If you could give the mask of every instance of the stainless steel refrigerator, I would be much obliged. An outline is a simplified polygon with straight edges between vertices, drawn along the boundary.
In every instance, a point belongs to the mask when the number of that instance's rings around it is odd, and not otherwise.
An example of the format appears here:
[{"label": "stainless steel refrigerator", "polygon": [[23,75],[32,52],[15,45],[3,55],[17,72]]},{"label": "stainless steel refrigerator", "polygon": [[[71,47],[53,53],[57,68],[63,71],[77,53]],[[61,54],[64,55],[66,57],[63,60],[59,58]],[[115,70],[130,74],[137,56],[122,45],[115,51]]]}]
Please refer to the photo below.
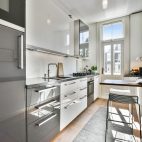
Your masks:
[{"label": "stainless steel refrigerator", "polygon": [[0,25],[0,142],[25,142],[26,140],[25,119],[25,100],[26,95],[25,86],[25,77],[26,79],[25,70],[25,35],[24,33],[4,26]]}]

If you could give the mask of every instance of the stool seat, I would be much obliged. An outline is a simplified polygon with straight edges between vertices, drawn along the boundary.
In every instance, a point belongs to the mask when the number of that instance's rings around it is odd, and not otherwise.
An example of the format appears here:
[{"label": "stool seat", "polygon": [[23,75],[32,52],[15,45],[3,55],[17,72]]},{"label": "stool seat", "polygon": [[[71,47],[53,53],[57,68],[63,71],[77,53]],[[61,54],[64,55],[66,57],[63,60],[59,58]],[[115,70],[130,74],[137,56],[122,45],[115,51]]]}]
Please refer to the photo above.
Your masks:
[{"label": "stool seat", "polygon": [[[107,131],[108,127],[108,123],[109,121],[114,122],[123,123],[129,125],[131,125],[132,129],[132,136],[133,134],[133,126],[134,120],[133,115],[134,117],[133,105],[135,104],[139,106],[139,116],[140,114],[140,107],[139,100],[138,96],[133,96],[129,94],[131,94],[130,90],[113,89],[111,87],[110,91],[109,96],[107,103],[107,107],[106,126],[105,141],[106,142]],[[124,121],[125,119],[121,121],[120,121],[113,119],[114,118],[109,116],[114,115],[118,115],[120,114],[115,114],[115,113],[110,111],[110,107],[112,110],[112,102],[116,102],[125,104],[132,105],[131,108],[132,106],[132,111],[129,110],[129,116],[127,116],[129,120],[129,122]],[[140,139],[141,137],[141,118],[140,120]],[[121,115],[121,117],[126,117],[125,115]],[[115,138],[117,139],[115,140],[123,140],[121,139]]]},{"label": "stool seat", "polygon": [[117,89],[111,88],[109,91],[110,93],[122,95],[126,95],[130,96],[131,95],[131,91],[130,90],[126,90],[125,88],[125,90],[121,89]]}]

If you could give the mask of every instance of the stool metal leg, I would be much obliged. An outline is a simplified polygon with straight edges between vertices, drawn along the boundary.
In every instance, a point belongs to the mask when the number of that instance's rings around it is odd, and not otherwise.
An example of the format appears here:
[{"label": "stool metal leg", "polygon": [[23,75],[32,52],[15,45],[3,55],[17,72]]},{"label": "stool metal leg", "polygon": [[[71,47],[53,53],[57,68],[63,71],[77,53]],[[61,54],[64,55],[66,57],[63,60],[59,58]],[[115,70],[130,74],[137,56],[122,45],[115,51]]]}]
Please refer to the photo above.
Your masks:
[{"label": "stool metal leg", "polygon": [[142,142],[142,138],[141,131],[141,116],[140,105],[139,106],[139,117],[140,129],[140,138],[141,142]]},{"label": "stool metal leg", "polygon": [[132,135],[134,135],[133,132],[134,134],[133,129],[133,122],[134,124],[133,115],[134,117],[133,112],[133,103],[132,105]]},{"label": "stool metal leg", "polygon": [[106,125],[105,138],[105,142],[106,142],[107,136],[108,125],[108,121],[109,109],[109,99],[107,102],[107,108],[106,121]]}]

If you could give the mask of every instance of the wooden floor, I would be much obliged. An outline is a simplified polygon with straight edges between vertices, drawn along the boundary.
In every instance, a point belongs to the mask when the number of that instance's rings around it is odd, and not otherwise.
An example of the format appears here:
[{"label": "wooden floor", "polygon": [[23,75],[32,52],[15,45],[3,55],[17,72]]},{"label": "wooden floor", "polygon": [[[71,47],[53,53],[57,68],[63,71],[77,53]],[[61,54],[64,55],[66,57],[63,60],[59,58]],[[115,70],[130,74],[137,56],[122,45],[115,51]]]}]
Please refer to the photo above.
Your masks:
[{"label": "wooden floor", "polygon": [[[106,106],[107,101],[103,99],[98,99],[93,103],[83,112],[72,122],[53,139],[52,142],[72,142],[74,138],[75,138],[85,125],[90,119],[99,108],[102,107]],[[135,135],[139,135],[139,132],[138,131],[134,132],[137,134]],[[125,108],[129,108],[125,105],[123,105],[123,109],[125,106]],[[118,105],[120,104],[115,104]],[[137,116],[136,119],[137,121]],[[122,108],[122,105],[121,106]]]}]

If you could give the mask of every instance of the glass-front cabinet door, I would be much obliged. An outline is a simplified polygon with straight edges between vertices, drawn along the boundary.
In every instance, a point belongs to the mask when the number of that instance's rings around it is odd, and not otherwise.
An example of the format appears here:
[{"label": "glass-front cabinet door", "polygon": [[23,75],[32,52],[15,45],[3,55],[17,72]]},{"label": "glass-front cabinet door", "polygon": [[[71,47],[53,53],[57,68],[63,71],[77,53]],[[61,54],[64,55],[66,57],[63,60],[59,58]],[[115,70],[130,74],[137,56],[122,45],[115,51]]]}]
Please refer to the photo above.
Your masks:
[{"label": "glass-front cabinet door", "polygon": [[0,19],[3,20],[4,20],[13,24],[17,25],[21,27],[25,27],[25,0],[0,0]]},{"label": "glass-front cabinet door", "polygon": [[88,57],[89,55],[88,56],[89,48],[89,41],[88,43],[89,39],[89,29],[88,25],[87,25],[80,20],[79,25],[79,56],[82,57]]}]

